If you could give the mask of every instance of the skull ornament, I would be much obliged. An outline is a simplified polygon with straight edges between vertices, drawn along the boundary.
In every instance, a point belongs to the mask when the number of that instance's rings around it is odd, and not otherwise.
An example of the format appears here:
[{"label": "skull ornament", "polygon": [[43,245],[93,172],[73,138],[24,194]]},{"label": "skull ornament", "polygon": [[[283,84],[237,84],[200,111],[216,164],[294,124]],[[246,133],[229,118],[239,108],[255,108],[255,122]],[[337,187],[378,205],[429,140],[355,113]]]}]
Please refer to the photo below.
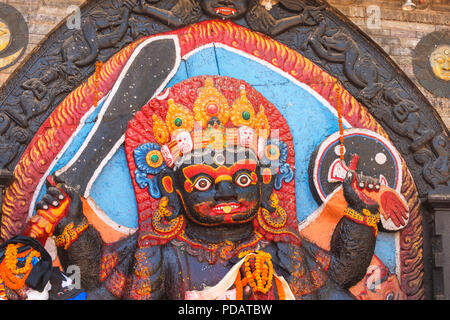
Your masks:
[{"label": "skull ornament", "polygon": [[239,143],[244,147],[249,147],[253,142],[255,135],[255,131],[251,128],[247,126],[243,126],[239,128]]},{"label": "skull ornament", "polygon": [[176,137],[178,148],[183,154],[189,153],[193,148],[193,144],[191,136],[188,132],[184,131],[181,131]]}]

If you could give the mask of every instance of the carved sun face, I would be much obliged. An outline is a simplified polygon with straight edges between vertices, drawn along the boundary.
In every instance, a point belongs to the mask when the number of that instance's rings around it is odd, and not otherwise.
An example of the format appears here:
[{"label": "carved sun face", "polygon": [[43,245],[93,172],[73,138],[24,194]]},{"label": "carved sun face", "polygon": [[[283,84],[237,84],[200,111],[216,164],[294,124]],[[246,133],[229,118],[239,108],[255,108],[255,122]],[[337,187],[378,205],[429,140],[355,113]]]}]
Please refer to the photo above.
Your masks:
[{"label": "carved sun face", "polygon": [[438,47],[430,54],[430,64],[432,68],[434,74],[439,78],[446,81],[450,80],[450,45],[443,45]]},{"label": "carved sun face", "polygon": [[234,19],[239,18],[243,16],[247,10],[249,5],[249,0],[233,0],[235,1],[227,0],[203,0],[201,3],[203,10],[208,14],[214,17],[222,19]]},{"label": "carved sun face", "polygon": [[11,38],[11,34],[9,29],[7,25],[3,22],[0,19],[0,52],[7,48],[7,47],[10,43]]},{"label": "carved sun face", "polygon": [[259,173],[259,164],[255,155],[247,150],[242,149],[241,151],[231,152],[208,152],[202,154],[203,159],[199,161],[193,156],[188,159],[175,171],[178,193],[182,201],[187,217],[195,223],[208,226],[226,225],[250,222],[256,215],[260,205],[262,179]]}]

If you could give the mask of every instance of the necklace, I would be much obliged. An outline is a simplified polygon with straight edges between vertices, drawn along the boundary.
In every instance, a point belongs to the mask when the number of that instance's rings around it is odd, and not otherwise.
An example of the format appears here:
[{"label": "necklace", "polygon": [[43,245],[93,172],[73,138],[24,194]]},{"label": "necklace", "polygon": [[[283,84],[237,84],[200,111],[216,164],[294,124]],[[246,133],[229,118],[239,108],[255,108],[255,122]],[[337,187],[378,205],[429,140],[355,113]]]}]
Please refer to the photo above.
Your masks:
[{"label": "necklace", "polygon": [[219,243],[206,243],[197,239],[192,239],[187,236],[183,230],[172,242],[173,245],[184,248],[189,254],[196,257],[201,262],[205,260],[210,264],[214,264],[219,260],[222,262],[227,261],[233,257],[238,255],[240,252],[245,251],[266,245],[265,241],[261,241],[263,238],[261,234],[255,231],[249,239],[235,243],[227,240]]}]

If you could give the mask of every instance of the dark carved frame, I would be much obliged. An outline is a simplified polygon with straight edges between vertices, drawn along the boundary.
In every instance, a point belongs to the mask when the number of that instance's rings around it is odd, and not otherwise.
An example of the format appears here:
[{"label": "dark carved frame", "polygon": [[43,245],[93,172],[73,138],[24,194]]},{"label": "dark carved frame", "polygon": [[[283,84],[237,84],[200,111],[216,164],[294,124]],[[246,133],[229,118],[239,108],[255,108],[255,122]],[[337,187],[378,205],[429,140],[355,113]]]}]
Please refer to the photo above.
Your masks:
[{"label": "dark carved frame", "polygon": [[[307,0],[301,1],[314,13],[321,13],[316,25],[306,24],[288,29],[273,38],[300,53],[338,79],[351,94],[358,99],[379,122],[388,133],[390,138],[404,158],[413,177],[421,199],[425,201],[429,192],[449,184],[448,166],[449,148],[449,132],[437,113],[421,92],[385,52],[341,13],[323,1]],[[169,27],[157,20],[130,12],[128,15],[121,0],[103,0],[99,1],[87,1],[81,8],[82,30],[69,30],[64,20],[44,39],[10,77],[0,92],[0,149],[1,189],[5,188],[11,180],[11,175],[22,154],[43,122],[70,91],[76,88],[95,71],[95,60],[105,61],[129,43],[143,36],[169,31]],[[425,279],[424,298],[432,298],[432,287],[431,233],[433,225],[433,215],[423,206],[422,211],[424,241],[423,248]],[[89,61],[84,65],[76,66],[76,55],[90,50],[86,38],[93,37],[102,42],[93,61]],[[108,12],[108,16],[116,14],[122,23],[92,29],[92,18],[103,19],[99,12]],[[278,4],[270,12],[277,20],[298,14]],[[18,110],[37,106],[37,110],[25,119],[17,114]],[[160,7],[170,10],[178,0],[168,0],[155,3]],[[250,29],[255,29],[243,18],[234,22]],[[45,89],[40,97],[32,89],[33,85],[39,85]],[[197,21],[210,19],[207,15],[202,15]],[[73,44],[77,47],[77,51],[70,51]],[[266,31],[256,27],[257,31]]]}]

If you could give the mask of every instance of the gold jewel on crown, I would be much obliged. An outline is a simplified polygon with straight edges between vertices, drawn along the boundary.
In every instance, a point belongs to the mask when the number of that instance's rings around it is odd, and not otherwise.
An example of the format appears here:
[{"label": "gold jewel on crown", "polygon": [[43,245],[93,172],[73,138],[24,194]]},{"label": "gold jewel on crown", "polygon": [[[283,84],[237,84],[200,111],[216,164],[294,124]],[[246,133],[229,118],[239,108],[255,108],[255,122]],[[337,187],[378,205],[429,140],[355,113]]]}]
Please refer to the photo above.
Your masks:
[{"label": "gold jewel on crown", "polygon": [[[244,85],[240,89],[240,95],[230,107],[226,98],[214,85],[212,78],[206,78],[204,86],[198,90],[198,95],[191,111],[188,107],[178,104],[172,99],[168,100],[168,110],[165,121],[159,116],[154,113],[152,117],[153,125],[153,133],[156,140],[161,146],[161,153],[168,167],[172,167],[175,161],[184,154],[188,154],[195,149],[211,148],[215,150],[221,150],[229,146],[241,146],[252,149],[260,158],[264,152],[265,142],[269,136],[270,130],[269,122],[264,112],[264,107],[260,105],[257,113],[248,99]],[[225,127],[231,120],[232,126]]]}]

